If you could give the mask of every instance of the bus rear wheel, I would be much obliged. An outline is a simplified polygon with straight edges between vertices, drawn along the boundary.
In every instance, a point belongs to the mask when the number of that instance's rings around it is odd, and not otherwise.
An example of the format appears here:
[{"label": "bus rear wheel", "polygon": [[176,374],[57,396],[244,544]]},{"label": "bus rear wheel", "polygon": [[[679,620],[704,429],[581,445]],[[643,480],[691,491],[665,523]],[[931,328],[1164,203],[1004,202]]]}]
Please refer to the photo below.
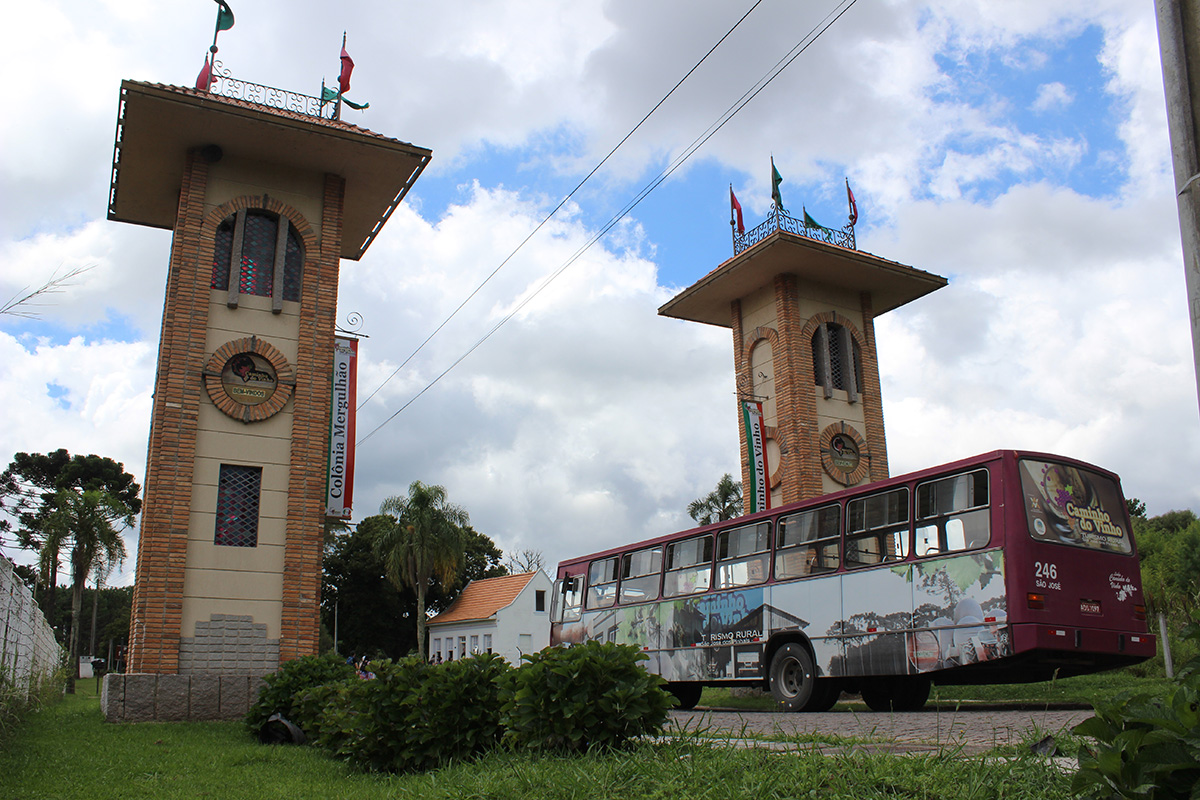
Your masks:
[{"label": "bus rear wheel", "polygon": [[876,679],[867,683],[862,687],[861,694],[864,703],[872,710],[877,712],[898,711],[917,711],[923,708],[928,699],[931,686],[930,679],[923,677],[894,677]]},{"label": "bus rear wheel", "polygon": [[676,710],[691,710],[698,704],[703,690],[703,685],[698,683],[674,682],[667,684],[666,690],[677,699]]},{"label": "bus rear wheel", "polygon": [[772,696],[779,706],[779,710],[790,712],[801,711],[807,706],[813,693],[815,682],[815,672],[811,655],[802,645],[795,643],[788,643],[781,646],[772,657],[769,674],[769,685]]}]

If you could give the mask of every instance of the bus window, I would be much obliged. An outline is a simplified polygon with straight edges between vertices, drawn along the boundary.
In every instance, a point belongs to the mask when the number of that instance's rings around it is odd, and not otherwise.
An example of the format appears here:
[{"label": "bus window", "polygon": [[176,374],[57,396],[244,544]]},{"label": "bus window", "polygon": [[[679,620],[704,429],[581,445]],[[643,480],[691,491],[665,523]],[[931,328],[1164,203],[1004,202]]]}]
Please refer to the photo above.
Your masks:
[{"label": "bus window", "polygon": [[915,552],[918,557],[953,552],[986,546],[990,541],[988,473],[985,469],[937,480],[917,486],[917,522]]},{"label": "bus window", "polygon": [[590,566],[586,605],[588,609],[605,608],[613,605],[616,599],[617,559],[614,557],[593,562]]},{"label": "bus window", "polygon": [[780,519],[775,566],[775,576],[777,580],[793,578],[833,571],[839,567],[840,525],[840,506],[833,505],[796,514]]},{"label": "bus window", "polygon": [[659,595],[659,582],[662,559],[662,547],[652,547],[623,555],[619,598],[621,603],[635,603],[657,599]]},{"label": "bus window", "polygon": [[663,586],[663,596],[670,597],[706,591],[711,583],[713,541],[711,535],[705,535],[667,545],[666,552],[667,563]]},{"label": "bus window", "polygon": [[909,491],[906,486],[889,491],[852,500],[847,503],[848,526],[846,536],[845,559],[847,567],[854,568],[901,560],[908,555],[909,514],[908,509]]},{"label": "bus window", "polygon": [[1110,478],[1093,471],[1065,465],[1027,459],[1018,462],[1030,536],[1037,540],[1125,554],[1132,554],[1132,543],[1126,527],[1127,509],[1118,484]]},{"label": "bus window", "polygon": [[757,524],[719,532],[717,540],[716,588],[721,589],[762,583],[766,580],[769,566],[769,539],[770,523],[765,521]]},{"label": "bus window", "polygon": [[554,601],[556,610],[552,613],[552,618],[556,618],[562,622],[571,622],[578,621],[581,616],[581,601],[582,575],[567,575],[557,583]]}]

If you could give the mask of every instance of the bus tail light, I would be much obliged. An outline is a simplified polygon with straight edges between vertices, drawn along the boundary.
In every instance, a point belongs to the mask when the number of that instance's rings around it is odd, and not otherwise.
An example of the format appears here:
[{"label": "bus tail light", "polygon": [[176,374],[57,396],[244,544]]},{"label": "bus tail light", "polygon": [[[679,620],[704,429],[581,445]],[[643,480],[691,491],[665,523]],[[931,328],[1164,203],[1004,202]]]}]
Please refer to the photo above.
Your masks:
[{"label": "bus tail light", "polygon": [[1027,594],[1027,607],[1031,609],[1044,609],[1045,605],[1045,595],[1041,593],[1029,592]]},{"label": "bus tail light", "polygon": [[1140,621],[1145,621],[1146,617],[1146,609],[1144,604],[1134,604],[1134,618]]}]

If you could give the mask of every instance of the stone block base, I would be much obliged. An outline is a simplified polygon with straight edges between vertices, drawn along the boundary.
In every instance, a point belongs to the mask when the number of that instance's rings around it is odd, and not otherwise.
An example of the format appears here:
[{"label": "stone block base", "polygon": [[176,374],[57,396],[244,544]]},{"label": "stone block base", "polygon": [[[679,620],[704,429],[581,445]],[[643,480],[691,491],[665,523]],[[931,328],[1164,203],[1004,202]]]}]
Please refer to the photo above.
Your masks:
[{"label": "stone block base", "polygon": [[204,673],[188,675],[105,674],[101,695],[101,710],[108,722],[235,720],[245,715],[265,684],[263,678],[258,676]]}]

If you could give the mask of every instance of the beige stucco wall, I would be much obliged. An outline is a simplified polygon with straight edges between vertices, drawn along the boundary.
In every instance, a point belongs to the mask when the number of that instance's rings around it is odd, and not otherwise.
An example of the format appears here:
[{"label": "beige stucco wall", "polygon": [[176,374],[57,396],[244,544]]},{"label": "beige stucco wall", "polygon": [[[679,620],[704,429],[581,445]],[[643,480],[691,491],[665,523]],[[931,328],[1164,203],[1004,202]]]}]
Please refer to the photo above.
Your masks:
[{"label": "beige stucco wall", "polygon": [[213,207],[239,196],[268,194],[272,197],[290,205],[298,211],[319,231],[322,214],[321,203],[324,192],[323,175],[317,172],[300,171],[258,161],[249,161],[227,156],[210,167],[206,199],[206,205]]},{"label": "beige stucco wall", "polygon": [[[268,639],[280,637],[289,468],[291,459],[292,401],[268,420],[246,425],[221,413],[204,392],[199,410],[196,454],[183,593],[181,635],[192,636],[197,622],[210,620],[213,614],[250,615],[256,623],[266,623]],[[227,308],[225,291],[211,291],[209,324],[206,334],[206,352],[212,352],[229,341],[255,335],[277,348],[292,365],[296,364],[299,332],[299,303],[285,301],[282,314],[271,314],[272,298],[241,295],[238,309]],[[221,463],[259,466],[263,467],[257,547],[235,547],[214,545],[216,498]]]}]

